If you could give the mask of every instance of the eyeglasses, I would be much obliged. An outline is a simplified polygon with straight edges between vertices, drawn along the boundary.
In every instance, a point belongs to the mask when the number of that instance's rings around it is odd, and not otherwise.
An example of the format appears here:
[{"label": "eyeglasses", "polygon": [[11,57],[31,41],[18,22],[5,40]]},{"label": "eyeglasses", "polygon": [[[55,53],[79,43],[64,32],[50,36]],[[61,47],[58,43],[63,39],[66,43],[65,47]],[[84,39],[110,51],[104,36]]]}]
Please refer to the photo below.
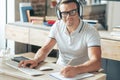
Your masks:
[{"label": "eyeglasses", "polygon": [[73,9],[73,10],[62,12],[61,13],[62,17],[66,17],[69,13],[70,16],[72,16],[76,15],[77,9]]}]

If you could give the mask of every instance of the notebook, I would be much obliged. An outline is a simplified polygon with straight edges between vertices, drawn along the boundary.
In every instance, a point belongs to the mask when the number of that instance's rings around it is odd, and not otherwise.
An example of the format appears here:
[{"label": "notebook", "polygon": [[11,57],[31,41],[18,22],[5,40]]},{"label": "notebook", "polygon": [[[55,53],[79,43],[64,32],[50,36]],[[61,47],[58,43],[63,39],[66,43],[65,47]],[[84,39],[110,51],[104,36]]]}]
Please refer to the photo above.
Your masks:
[{"label": "notebook", "polygon": [[85,78],[94,76],[95,75],[91,73],[87,73],[79,74],[76,76],[72,78],[66,78],[61,75],[60,72],[53,72],[55,73],[50,73],[49,75],[59,80],[79,80]]}]

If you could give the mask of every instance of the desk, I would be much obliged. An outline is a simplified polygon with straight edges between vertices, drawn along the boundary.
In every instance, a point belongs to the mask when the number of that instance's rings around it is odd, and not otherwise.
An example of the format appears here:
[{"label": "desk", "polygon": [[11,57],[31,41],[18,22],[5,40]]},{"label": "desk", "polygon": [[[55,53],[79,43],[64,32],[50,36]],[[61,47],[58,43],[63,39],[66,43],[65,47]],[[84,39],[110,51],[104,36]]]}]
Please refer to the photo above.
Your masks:
[{"label": "desk", "polygon": [[105,31],[101,31],[99,32],[101,37],[101,42],[102,54],[102,58],[110,59],[113,60],[120,61],[120,37],[116,36],[114,36],[110,35],[110,32]]},{"label": "desk", "polygon": [[[12,68],[8,66],[1,62],[1,59],[0,62],[0,71],[3,71],[3,73],[0,72],[0,80],[4,80],[2,79],[7,80],[58,80],[48,75],[49,73],[59,71],[61,68],[61,66],[53,63],[51,62],[47,62],[47,61],[52,60],[53,61],[56,59],[52,58],[47,58],[49,59],[46,59],[46,62],[48,63],[43,64],[43,66],[49,66],[54,68],[54,70],[52,71],[43,71],[44,75],[35,77],[27,75],[28,74],[23,73],[20,71]],[[104,73],[100,73],[96,72],[95,74],[94,72],[95,76],[93,77],[91,77],[83,79],[81,80],[106,80],[106,75]],[[33,58],[34,54],[30,53],[25,53],[27,54],[19,54],[26,57]]]}]

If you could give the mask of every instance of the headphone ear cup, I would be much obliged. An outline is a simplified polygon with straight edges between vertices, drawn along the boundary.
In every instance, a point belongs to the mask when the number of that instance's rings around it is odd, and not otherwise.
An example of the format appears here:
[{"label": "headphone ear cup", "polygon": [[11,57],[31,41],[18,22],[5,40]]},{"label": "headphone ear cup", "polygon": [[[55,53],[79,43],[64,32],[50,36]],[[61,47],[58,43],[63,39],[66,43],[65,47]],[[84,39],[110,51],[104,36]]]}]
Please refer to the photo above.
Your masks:
[{"label": "headphone ear cup", "polygon": [[79,1],[79,15],[82,20],[83,18],[83,5],[81,1]]},{"label": "headphone ear cup", "polygon": [[59,1],[56,6],[56,14],[58,19],[61,19],[62,18],[60,10],[58,8],[59,4],[60,6],[60,1]]},{"label": "headphone ear cup", "polygon": [[80,5],[76,6],[78,7],[78,14],[80,18]]},{"label": "headphone ear cup", "polygon": [[81,1],[80,0],[76,0],[77,2],[76,3],[78,11],[78,14],[81,19],[82,19],[83,13],[83,5]]},{"label": "headphone ear cup", "polygon": [[62,17],[60,12],[61,11],[57,9],[56,12],[58,19],[61,19]]}]

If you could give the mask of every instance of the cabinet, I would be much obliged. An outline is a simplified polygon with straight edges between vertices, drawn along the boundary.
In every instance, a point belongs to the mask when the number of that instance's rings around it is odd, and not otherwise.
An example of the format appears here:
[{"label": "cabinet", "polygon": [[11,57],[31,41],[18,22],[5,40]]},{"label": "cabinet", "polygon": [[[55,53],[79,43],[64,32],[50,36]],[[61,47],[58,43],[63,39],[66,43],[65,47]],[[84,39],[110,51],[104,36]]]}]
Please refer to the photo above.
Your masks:
[{"label": "cabinet", "polygon": [[30,39],[30,44],[38,45],[43,46],[43,44],[44,44],[48,37],[47,37],[49,32],[47,31],[42,30],[38,29],[30,28],[30,36],[29,41]]},{"label": "cabinet", "polygon": [[[15,22],[17,23],[6,24],[6,28],[5,31],[6,31],[5,35],[6,39],[13,40],[17,42],[24,43],[25,44],[29,44],[39,46],[43,46],[46,41],[47,40],[50,29],[51,28],[44,25],[40,25],[29,23]],[[54,49],[57,49],[57,45],[55,45]]]},{"label": "cabinet", "polygon": [[17,27],[17,25],[12,26],[14,25],[5,25],[8,27],[5,29],[7,33],[5,34],[8,39],[9,37],[9,39],[17,41],[23,43],[28,43],[29,42],[29,38],[28,33],[29,35],[29,29],[25,27]]},{"label": "cabinet", "polygon": [[115,36],[111,36],[109,32],[100,32],[101,38],[101,44],[102,48],[101,46],[102,50],[102,66],[104,70],[107,75],[107,80],[120,80],[120,75],[119,77],[120,71],[119,67],[120,69],[120,37]]},{"label": "cabinet", "polygon": [[102,55],[103,58],[108,58],[109,59],[116,60],[120,61],[120,41],[111,40],[107,39],[101,39],[102,51],[103,54]]},{"label": "cabinet", "polygon": [[120,66],[120,61],[110,59],[104,58],[102,58],[102,67],[104,70],[104,71],[107,75],[107,76],[106,80],[120,80],[120,74],[119,76],[120,72],[120,68],[119,70]]}]

